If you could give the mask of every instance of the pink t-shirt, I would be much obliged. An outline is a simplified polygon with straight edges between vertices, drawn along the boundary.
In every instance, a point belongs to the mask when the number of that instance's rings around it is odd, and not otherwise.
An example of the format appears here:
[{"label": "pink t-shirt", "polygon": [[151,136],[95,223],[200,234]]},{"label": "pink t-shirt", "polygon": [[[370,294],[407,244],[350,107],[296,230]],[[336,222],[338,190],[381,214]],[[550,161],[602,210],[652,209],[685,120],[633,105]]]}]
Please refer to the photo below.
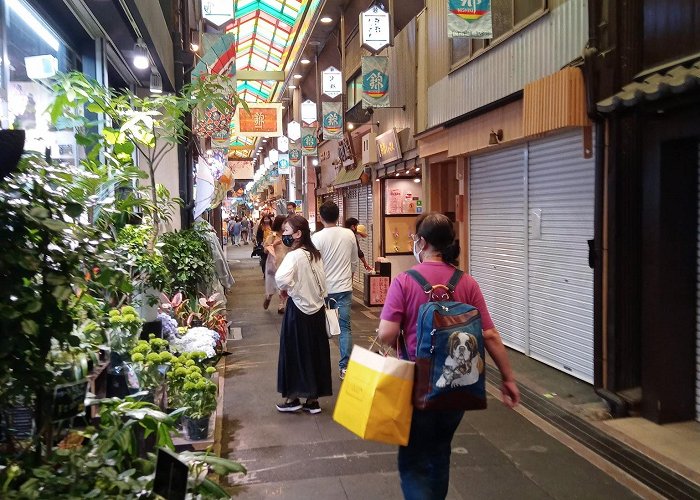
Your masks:
[{"label": "pink t-shirt", "polygon": [[[419,306],[427,302],[428,296],[414,279],[405,273],[400,273],[391,284],[380,317],[381,319],[399,323],[407,342],[407,347],[410,358],[414,360],[416,348],[416,331]],[[478,284],[471,276],[465,273],[457,284],[453,297],[455,301],[466,303],[477,308],[481,314],[482,330],[495,328]],[[431,285],[442,284],[446,285],[454,272],[455,268],[445,263],[429,261],[416,265],[412,269],[417,270]]]}]

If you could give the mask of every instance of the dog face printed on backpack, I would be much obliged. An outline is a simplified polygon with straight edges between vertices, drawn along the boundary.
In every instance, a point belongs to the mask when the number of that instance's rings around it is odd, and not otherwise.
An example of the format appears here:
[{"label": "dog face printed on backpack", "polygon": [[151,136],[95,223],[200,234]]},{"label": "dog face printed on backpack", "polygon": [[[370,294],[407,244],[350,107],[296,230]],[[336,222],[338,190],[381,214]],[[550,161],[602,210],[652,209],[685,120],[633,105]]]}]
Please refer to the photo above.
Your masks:
[{"label": "dog face printed on backpack", "polygon": [[459,331],[451,334],[449,338],[448,347],[448,355],[444,363],[442,374],[436,383],[438,388],[470,385],[476,383],[484,369],[484,362],[478,350],[477,338],[468,333]]}]

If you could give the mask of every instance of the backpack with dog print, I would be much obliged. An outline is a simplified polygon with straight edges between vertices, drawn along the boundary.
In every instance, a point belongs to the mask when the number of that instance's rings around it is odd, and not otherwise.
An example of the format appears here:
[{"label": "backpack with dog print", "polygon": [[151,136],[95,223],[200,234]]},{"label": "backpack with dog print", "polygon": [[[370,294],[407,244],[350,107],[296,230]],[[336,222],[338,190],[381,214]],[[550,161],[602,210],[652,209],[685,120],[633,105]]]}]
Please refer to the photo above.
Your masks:
[{"label": "backpack with dog print", "polygon": [[[418,282],[429,297],[428,302],[419,307],[417,326],[416,362],[413,395],[413,404],[415,408],[433,410],[468,410],[485,409],[487,405],[485,389],[485,355],[480,312],[473,306],[453,300],[453,291],[464,273],[457,268],[448,283],[435,285],[428,283],[422,275],[414,270],[407,271],[408,275]],[[403,344],[404,356],[407,355]]]}]

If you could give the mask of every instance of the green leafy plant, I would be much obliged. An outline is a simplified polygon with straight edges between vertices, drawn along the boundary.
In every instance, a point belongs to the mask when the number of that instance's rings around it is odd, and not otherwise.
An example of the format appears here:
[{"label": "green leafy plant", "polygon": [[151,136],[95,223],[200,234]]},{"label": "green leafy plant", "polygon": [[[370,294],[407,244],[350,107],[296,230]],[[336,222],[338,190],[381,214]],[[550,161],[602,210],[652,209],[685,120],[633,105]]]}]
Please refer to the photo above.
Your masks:
[{"label": "green leafy plant", "polygon": [[153,227],[146,225],[129,225],[124,226],[120,231],[116,243],[118,248],[126,253],[129,258],[129,262],[133,263],[131,274],[135,282],[135,287],[140,290],[147,286],[157,290],[164,290],[168,288],[171,281],[169,273],[160,250],[161,244],[156,245],[154,249],[148,248],[152,239]]},{"label": "green leafy plant", "polygon": [[123,355],[129,354],[136,344],[139,338],[143,322],[136,311],[132,306],[122,306],[121,309],[111,309],[108,314],[110,346],[113,351]]},{"label": "green leafy plant", "polygon": [[164,384],[165,380],[164,373],[174,356],[167,351],[169,344],[167,340],[157,339],[152,333],[148,341],[139,340],[131,351],[131,359],[142,390],[154,391]]},{"label": "green leafy plant", "polygon": [[[39,158],[27,157],[22,160],[17,172],[0,182],[0,320],[0,335],[3,340],[3,348],[0,352],[0,405],[8,405],[18,398],[33,405],[38,438],[49,429],[50,398],[46,396],[55,382],[53,368],[46,363],[53,345],[78,347],[83,340],[74,329],[76,318],[91,314],[88,307],[78,310],[81,303],[89,299],[89,290],[100,292],[119,288],[124,277],[117,259],[110,248],[112,241],[110,236],[79,220],[85,209],[80,200],[70,196],[76,178],[84,175],[80,170],[49,165]],[[107,272],[92,272],[98,266],[111,271]]]},{"label": "green leafy plant", "polygon": [[185,415],[194,419],[209,417],[217,408],[217,386],[210,378],[217,370],[213,367],[203,367],[201,363],[203,354],[195,352],[178,356],[173,362],[173,367],[168,376],[168,388],[171,405],[185,408]]},{"label": "green leafy plant", "polygon": [[186,296],[197,296],[199,290],[212,280],[214,264],[208,244],[198,232],[192,229],[167,233],[160,238],[163,244],[162,249],[165,264],[169,271],[172,278],[171,290],[180,291]]},{"label": "green leafy plant", "polygon": [[[72,72],[58,75],[52,83],[56,98],[50,109],[52,120],[60,126],[79,129],[80,133],[76,137],[79,143],[91,148],[91,152],[102,150],[109,154],[111,162],[130,166],[135,151],[144,162],[148,181],[148,192],[141,207],[150,218],[154,227],[153,245],[158,235],[160,222],[173,216],[170,195],[164,196],[164,187],[156,185],[155,174],[170,150],[184,142],[187,131],[186,118],[195,108],[213,106],[223,113],[229,113],[236,104],[248,107],[239,97],[230,79],[214,74],[199,78],[191,84],[185,85],[180,93],[141,97],[128,90],[114,91],[105,87],[81,73]],[[90,113],[109,118],[108,122],[103,123],[101,134],[89,133],[93,122]]]},{"label": "green leafy plant", "polygon": [[166,373],[167,380],[168,406],[172,408],[185,407],[187,404],[184,386],[187,382],[192,382],[198,380],[199,376],[203,375],[210,379],[217,369],[212,366],[207,366],[206,359],[206,353],[199,351],[194,352],[183,353],[173,357],[171,361],[171,369]]}]

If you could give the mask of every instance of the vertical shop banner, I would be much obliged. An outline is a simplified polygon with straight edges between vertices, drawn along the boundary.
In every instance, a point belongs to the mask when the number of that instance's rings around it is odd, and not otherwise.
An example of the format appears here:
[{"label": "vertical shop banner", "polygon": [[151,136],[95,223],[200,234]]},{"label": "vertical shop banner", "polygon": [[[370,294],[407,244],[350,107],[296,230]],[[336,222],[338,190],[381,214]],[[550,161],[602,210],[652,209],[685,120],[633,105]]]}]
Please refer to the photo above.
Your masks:
[{"label": "vertical shop banner", "polygon": [[301,167],[302,153],[300,144],[294,143],[290,145],[289,155],[290,167]]},{"label": "vertical shop banner", "polygon": [[303,156],[317,156],[317,150],[318,142],[316,134],[316,129],[312,127],[302,127],[301,147]]},{"label": "vertical shop banner", "polygon": [[322,102],[322,122],[323,140],[333,140],[342,139],[343,133],[342,102]]},{"label": "vertical shop banner", "polygon": [[365,109],[370,107],[374,108],[390,106],[388,90],[389,92],[388,57],[384,56],[362,56],[362,108]]},{"label": "vertical shop banner", "polygon": [[280,153],[278,161],[278,170],[280,175],[288,175],[290,171],[290,161],[289,154],[285,153]]},{"label": "vertical shop banner", "polygon": [[491,0],[448,0],[448,37],[452,38],[461,37],[465,37],[481,39],[489,39],[493,37],[491,4]]}]

